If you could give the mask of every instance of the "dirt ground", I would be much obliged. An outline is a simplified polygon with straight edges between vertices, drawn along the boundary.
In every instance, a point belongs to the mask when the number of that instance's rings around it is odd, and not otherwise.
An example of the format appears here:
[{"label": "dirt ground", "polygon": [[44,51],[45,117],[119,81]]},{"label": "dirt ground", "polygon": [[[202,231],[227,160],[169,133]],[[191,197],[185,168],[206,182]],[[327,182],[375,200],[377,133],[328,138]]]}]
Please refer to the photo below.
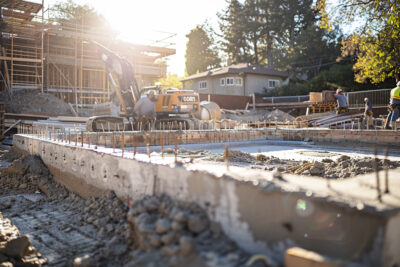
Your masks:
[{"label": "dirt ground", "polygon": [[[14,230],[11,235],[6,233],[8,242],[19,239],[26,240],[23,244],[17,244],[18,251],[23,251],[20,258],[12,256],[3,251],[6,243],[0,242],[0,266],[39,266],[44,263],[48,266],[244,266],[250,255],[240,249],[223,233],[218,225],[211,222],[203,209],[194,203],[178,201],[165,195],[146,197],[128,204],[118,199],[112,191],[102,198],[83,199],[54,182],[47,168],[37,156],[22,156],[15,152],[0,151],[0,159],[2,163],[0,172],[0,239],[4,233],[2,225]],[[259,261],[250,266],[268,266]],[[22,265],[30,259],[32,265]],[[35,249],[25,250],[32,245]],[[3,264],[9,261],[9,265]]]}]

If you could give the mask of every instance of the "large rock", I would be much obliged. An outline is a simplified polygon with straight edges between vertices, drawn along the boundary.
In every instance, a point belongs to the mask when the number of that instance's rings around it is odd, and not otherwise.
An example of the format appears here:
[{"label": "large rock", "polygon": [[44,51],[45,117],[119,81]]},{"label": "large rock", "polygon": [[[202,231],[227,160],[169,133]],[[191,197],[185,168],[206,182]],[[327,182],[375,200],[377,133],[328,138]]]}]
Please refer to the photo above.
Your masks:
[{"label": "large rock", "polygon": [[202,217],[198,215],[190,215],[188,219],[188,227],[191,232],[196,234],[200,233],[207,227],[208,223],[207,219]]},{"label": "large rock", "polygon": [[17,257],[22,258],[28,254],[30,243],[29,237],[25,235],[11,240],[6,244],[4,248],[0,250],[0,252],[8,256],[13,257]]},{"label": "large rock", "polygon": [[156,232],[159,234],[163,234],[169,231],[171,227],[171,223],[170,220],[166,219],[158,219],[155,225],[156,227]]},{"label": "large rock", "polygon": [[311,167],[309,171],[311,175],[316,175],[320,176],[324,174],[325,172],[325,167],[324,163],[319,162],[315,162],[312,167]]}]

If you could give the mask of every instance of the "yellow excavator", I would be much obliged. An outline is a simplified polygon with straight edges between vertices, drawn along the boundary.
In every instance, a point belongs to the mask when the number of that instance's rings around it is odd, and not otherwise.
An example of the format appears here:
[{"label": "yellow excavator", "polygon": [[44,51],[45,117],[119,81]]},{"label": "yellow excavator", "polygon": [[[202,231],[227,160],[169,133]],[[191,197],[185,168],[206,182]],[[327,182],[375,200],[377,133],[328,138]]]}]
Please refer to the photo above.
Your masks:
[{"label": "yellow excavator", "polygon": [[199,94],[191,90],[182,90],[171,88],[163,88],[159,83],[152,87],[145,87],[140,91],[135,78],[132,65],[129,61],[110,50],[99,43],[93,42],[96,46],[100,58],[105,63],[111,85],[114,89],[114,98],[120,106],[120,113],[116,116],[106,115],[90,117],[87,123],[87,131],[105,131],[134,130],[138,130],[137,118],[134,109],[136,102],[150,90],[154,90],[156,99],[155,104],[157,116],[155,124],[156,129],[197,129],[199,125],[199,121],[204,114],[207,113],[206,119],[213,120],[219,120],[221,116],[220,110],[218,105],[214,103],[204,103],[204,107],[201,106]]}]

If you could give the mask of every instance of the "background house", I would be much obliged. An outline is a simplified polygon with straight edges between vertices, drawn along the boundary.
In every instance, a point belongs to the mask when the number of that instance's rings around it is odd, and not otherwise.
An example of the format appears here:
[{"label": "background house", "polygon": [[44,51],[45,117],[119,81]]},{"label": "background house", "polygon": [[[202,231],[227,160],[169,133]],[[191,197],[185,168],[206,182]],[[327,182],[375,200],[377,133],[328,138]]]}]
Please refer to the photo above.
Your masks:
[{"label": "background house", "polygon": [[190,89],[200,93],[207,94],[237,95],[248,96],[254,93],[258,93],[260,94],[265,93],[265,90],[272,89],[281,86],[284,79],[288,76],[287,73],[259,66],[250,65],[246,63],[242,63],[240,64],[232,65],[192,75],[181,80],[183,84],[183,89]]}]

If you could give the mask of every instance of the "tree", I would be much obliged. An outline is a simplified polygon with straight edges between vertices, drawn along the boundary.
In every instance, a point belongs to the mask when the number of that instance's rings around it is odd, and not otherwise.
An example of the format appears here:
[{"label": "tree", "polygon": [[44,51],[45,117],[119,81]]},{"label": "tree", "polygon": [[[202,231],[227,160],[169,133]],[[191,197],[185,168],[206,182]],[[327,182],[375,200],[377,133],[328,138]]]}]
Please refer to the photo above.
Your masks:
[{"label": "tree", "polygon": [[213,39],[211,35],[207,33],[206,29],[206,25],[199,25],[192,29],[187,36],[188,40],[186,47],[186,71],[188,75],[192,75],[198,72],[202,72],[214,68],[219,67],[221,62],[217,51],[214,47]]},{"label": "tree", "polygon": [[85,30],[93,30],[112,31],[111,27],[107,20],[101,15],[96,12],[94,8],[88,5],[81,5],[77,4],[72,0],[68,0],[64,2],[59,2],[53,5],[50,12],[52,19],[57,21],[62,26],[68,27],[72,27],[72,25],[76,25],[79,28],[83,26]]},{"label": "tree", "polygon": [[[353,54],[357,56],[356,62],[353,68],[356,73],[356,81],[361,82],[370,81],[373,83],[378,83],[383,81],[388,78],[393,78],[398,82],[400,78],[400,6],[398,1],[360,0],[341,0],[337,5],[335,10],[341,14],[341,19],[342,23],[350,23],[357,19],[363,18],[362,26],[358,28],[356,32],[343,42],[342,55]],[[321,27],[329,27],[332,21],[334,23],[339,19],[328,12],[326,7],[325,0],[319,0],[317,6],[325,23]]]},{"label": "tree", "polygon": [[226,10],[221,14],[219,14],[220,22],[220,27],[224,41],[222,42],[225,52],[232,55],[234,62],[243,62],[263,65],[267,65],[271,68],[275,66],[275,62],[279,57],[278,53],[293,49],[296,47],[295,41],[299,33],[310,24],[314,23],[314,14],[311,10],[312,0],[247,0],[242,3],[237,0],[231,0]]},{"label": "tree", "polygon": [[181,78],[180,78],[175,74],[168,73],[167,77],[165,78],[161,78],[157,80],[157,82],[161,82],[162,86],[166,88],[175,88],[182,89],[182,84],[180,81]]}]

